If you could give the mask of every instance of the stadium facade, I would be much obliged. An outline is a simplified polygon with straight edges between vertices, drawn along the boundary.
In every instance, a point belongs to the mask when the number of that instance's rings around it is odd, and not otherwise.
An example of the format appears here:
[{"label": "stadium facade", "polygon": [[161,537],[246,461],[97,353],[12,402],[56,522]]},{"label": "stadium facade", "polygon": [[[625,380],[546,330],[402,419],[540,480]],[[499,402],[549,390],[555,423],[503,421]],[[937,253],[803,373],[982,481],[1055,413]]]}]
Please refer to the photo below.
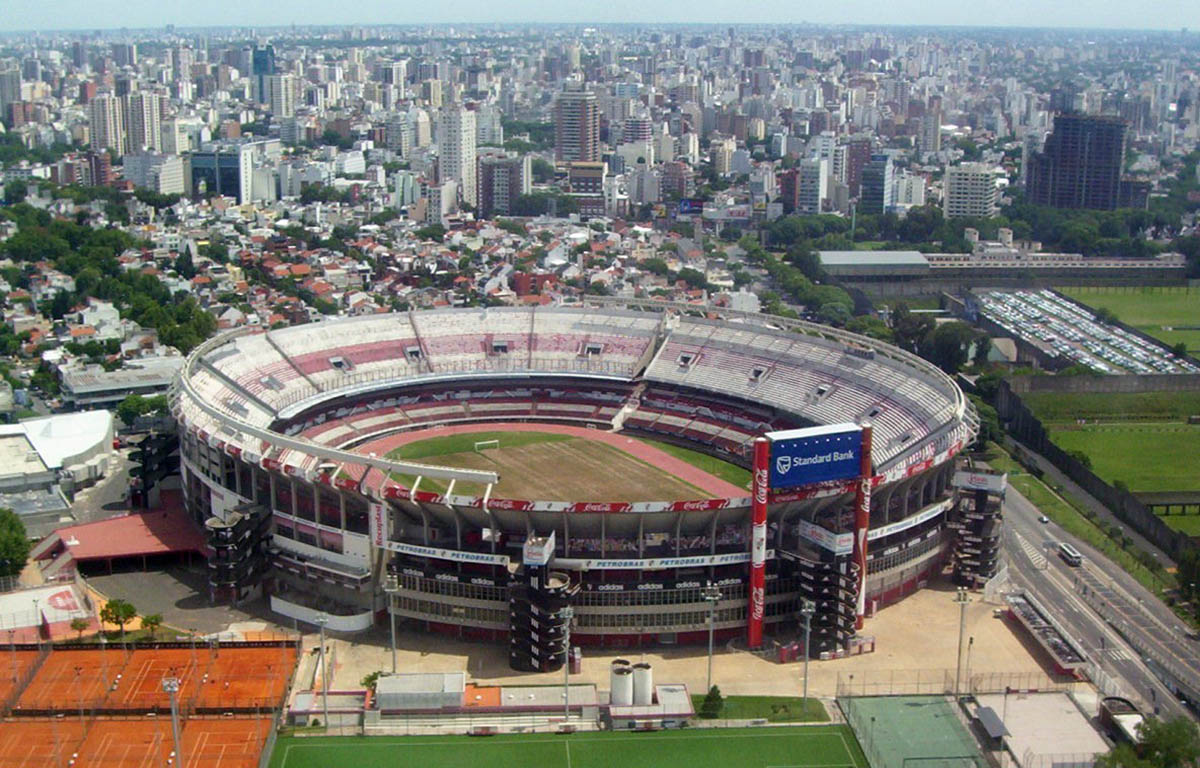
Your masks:
[{"label": "stadium facade", "polygon": [[[794,631],[803,599],[815,601],[812,652],[835,651],[853,642],[857,616],[905,596],[962,553],[952,481],[955,457],[977,434],[978,419],[955,382],[926,361],[878,341],[811,323],[693,305],[601,299],[581,307],[468,309],[387,314],[264,331],[237,331],[209,340],[192,352],[172,392],[172,410],[180,426],[184,486],[190,511],[209,528],[212,598],[237,601],[265,591],[277,613],[308,622],[323,614],[332,630],[357,631],[388,620],[388,610],[430,631],[489,641],[509,640],[516,668],[549,669],[561,663],[562,607],[574,610],[573,644],[697,643],[707,637],[710,604],[704,594],[709,581],[721,589],[713,620],[718,637],[744,637],[757,617],[768,635]],[[751,497],[634,502],[494,498],[491,473],[412,464],[355,450],[380,436],[449,424],[515,421],[585,425],[654,437],[750,466],[755,438],[767,432],[849,422],[873,427],[869,477],[768,491],[762,616],[750,617]],[[870,513],[861,551],[855,544],[855,516]],[[463,482],[483,493],[455,493]]]}]

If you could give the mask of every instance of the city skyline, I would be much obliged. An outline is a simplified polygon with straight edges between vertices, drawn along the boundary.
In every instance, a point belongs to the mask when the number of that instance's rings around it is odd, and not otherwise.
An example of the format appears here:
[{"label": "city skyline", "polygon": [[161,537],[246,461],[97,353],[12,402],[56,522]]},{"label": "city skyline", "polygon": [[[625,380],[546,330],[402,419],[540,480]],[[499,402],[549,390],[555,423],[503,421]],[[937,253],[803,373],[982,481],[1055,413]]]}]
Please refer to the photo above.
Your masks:
[{"label": "city skyline", "polygon": [[75,0],[46,4],[30,0],[12,0],[0,26],[0,32],[37,31],[42,32],[105,29],[152,29],[172,25],[179,27],[315,26],[430,25],[524,23],[627,24],[786,24],[965,27],[970,28],[1048,28],[1147,31],[1169,31],[1188,28],[1195,7],[1186,0],[1170,0],[1154,3],[1123,3],[1111,0],[1095,3],[1075,2],[1050,6],[1030,0],[1002,3],[991,0],[977,5],[938,0],[929,4],[908,0],[881,7],[866,0],[850,0],[835,7],[799,7],[777,0],[735,7],[713,3],[686,3],[674,0],[656,4],[651,12],[645,4],[624,0],[606,3],[552,3],[545,0],[522,0],[499,7],[474,0],[457,4],[452,11],[417,18],[376,0],[358,4],[355,15],[349,18],[341,7],[304,0],[281,9],[278,5],[236,3],[222,0],[197,6],[163,6],[143,0],[121,3],[86,3]]}]

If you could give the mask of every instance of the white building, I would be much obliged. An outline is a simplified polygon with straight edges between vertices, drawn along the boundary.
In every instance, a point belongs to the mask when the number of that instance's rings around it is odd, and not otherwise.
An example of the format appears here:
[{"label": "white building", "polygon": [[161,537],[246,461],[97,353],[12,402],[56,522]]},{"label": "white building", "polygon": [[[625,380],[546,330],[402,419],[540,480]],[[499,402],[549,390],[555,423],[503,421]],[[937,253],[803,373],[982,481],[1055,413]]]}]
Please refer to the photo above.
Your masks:
[{"label": "white building", "polygon": [[126,140],[124,122],[124,112],[118,99],[110,94],[105,93],[94,96],[88,104],[88,111],[91,147],[95,152],[111,148],[118,154],[126,154],[128,146]]},{"label": "white building", "polygon": [[456,181],[462,201],[474,207],[478,202],[476,175],[476,124],[474,112],[465,109],[457,105],[442,111],[438,133],[438,158],[439,178],[443,181]]},{"label": "white building", "polygon": [[964,163],[960,165],[947,167],[944,178],[943,212],[946,217],[964,217],[987,218],[997,214],[997,195],[996,176],[988,165],[981,163]]},{"label": "white building", "polygon": [[798,166],[799,173],[797,182],[798,186],[796,212],[802,214],[819,214],[822,210],[823,203],[829,196],[829,161],[822,158],[816,158],[801,161]]},{"label": "white building", "polygon": [[184,194],[186,190],[184,164],[183,159],[176,155],[167,155],[148,152],[141,152],[123,157],[124,177],[137,187],[151,190],[160,194]]}]

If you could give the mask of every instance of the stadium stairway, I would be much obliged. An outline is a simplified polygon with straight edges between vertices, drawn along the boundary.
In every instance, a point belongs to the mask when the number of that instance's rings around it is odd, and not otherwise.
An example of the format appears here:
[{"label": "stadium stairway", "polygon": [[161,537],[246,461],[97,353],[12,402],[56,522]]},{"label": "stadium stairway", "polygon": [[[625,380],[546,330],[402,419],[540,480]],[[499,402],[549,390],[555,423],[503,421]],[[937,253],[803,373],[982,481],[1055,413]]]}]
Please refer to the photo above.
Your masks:
[{"label": "stadium stairway", "polygon": [[646,381],[641,381],[636,386],[629,396],[624,405],[614,415],[611,421],[612,427],[612,431],[616,432],[621,430],[625,420],[637,410],[640,405],[640,399],[647,386]]}]

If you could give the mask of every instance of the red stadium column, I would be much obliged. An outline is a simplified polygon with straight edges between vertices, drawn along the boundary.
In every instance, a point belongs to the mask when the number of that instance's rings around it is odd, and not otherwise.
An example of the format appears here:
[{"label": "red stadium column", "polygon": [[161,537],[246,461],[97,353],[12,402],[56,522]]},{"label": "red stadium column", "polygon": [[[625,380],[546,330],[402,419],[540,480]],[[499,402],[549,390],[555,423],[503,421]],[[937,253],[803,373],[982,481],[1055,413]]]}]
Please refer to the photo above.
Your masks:
[{"label": "red stadium column", "polygon": [[761,647],[763,640],[763,620],[765,612],[765,564],[767,525],[767,509],[770,455],[770,442],[764,437],[758,437],[753,443],[753,482],[750,580],[749,599],[748,645],[751,649]]},{"label": "red stadium column", "polygon": [[867,539],[869,526],[871,495],[872,463],[871,459],[872,429],[870,425],[864,425],[861,432],[861,454],[860,477],[857,487],[855,503],[855,523],[854,558],[859,567],[858,578],[858,587],[855,629],[862,629],[866,610],[867,558]]}]

